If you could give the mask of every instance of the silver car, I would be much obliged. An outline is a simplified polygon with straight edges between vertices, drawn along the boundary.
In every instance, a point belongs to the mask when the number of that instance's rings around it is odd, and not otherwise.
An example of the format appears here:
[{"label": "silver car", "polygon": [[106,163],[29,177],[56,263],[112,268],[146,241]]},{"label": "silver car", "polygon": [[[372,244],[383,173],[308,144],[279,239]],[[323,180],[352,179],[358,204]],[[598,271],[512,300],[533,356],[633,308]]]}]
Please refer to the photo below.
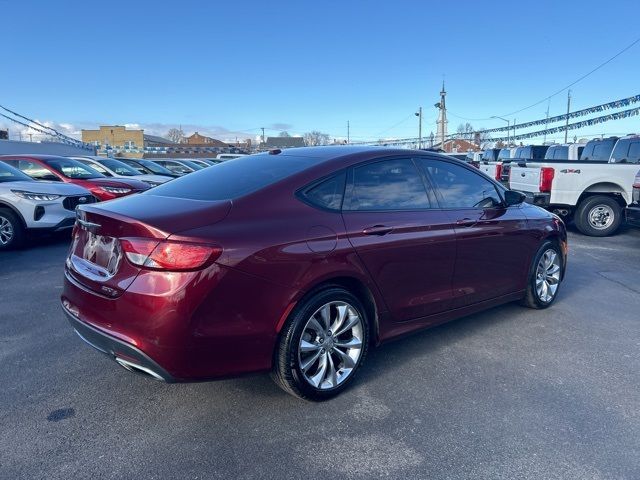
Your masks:
[{"label": "silver car", "polygon": [[77,205],[92,203],[96,201],[89,191],[79,186],[68,183],[49,181],[36,181],[20,171],[0,161],[0,250],[20,247],[25,240],[27,232],[54,232],[72,228],[75,222],[75,209]]},{"label": "silver car", "polygon": [[123,178],[134,178],[148,184],[152,187],[162,184],[172,179],[172,177],[149,174],[143,174],[129,165],[114,158],[95,156],[76,156],[71,158],[75,159],[91,167],[108,177]]}]

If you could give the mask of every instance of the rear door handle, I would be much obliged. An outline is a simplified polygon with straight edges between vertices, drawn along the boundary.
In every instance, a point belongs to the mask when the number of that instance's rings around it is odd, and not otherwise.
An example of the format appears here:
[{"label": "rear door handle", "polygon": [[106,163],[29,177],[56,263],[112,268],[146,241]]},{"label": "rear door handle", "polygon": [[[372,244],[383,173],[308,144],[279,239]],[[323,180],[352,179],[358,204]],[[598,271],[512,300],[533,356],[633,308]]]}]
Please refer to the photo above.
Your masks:
[{"label": "rear door handle", "polygon": [[465,217],[466,218],[456,220],[456,225],[458,226],[471,227],[477,223],[477,220],[475,220]]},{"label": "rear door handle", "polygon": [[363,229],[362,233],[366,235],[385,235],[389,233],[393,230],[393,227],[382,225],[377,225]]}]

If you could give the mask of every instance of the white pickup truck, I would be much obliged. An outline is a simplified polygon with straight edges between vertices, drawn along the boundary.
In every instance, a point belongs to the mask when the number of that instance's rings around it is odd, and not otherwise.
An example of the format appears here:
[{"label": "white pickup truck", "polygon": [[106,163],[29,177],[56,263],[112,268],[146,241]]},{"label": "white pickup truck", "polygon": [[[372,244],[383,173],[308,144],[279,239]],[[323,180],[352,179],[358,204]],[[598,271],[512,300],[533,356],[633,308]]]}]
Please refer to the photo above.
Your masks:
[{"label": "white pickup truck", "polygon": [[619,139],[615,137],[593,140],[587,143],[579,160],[546,159],[542,161],[530,161],[513,163],[510,170],[509,188],[524,193],[527,201],[553,211],[568,220],[573,218],[577,228],[585,235],[596,236],[605,236],[613,234],[619,227],[623,219],[623,210],[632,200],[632,188],[635,176],[640,166],[640,136],[633,135]]},{"label": "white pickup truck", "polygon": [[511,164],[520,161],[541,161],[545,158],[545,154],[550,147],[546,145],[531,145],[525,146],[506,148],[500,149],[497,160],[493,161],[482,161],[478,168],[492,178],[502,183],[503,185],[508,186],[509,173]]}]

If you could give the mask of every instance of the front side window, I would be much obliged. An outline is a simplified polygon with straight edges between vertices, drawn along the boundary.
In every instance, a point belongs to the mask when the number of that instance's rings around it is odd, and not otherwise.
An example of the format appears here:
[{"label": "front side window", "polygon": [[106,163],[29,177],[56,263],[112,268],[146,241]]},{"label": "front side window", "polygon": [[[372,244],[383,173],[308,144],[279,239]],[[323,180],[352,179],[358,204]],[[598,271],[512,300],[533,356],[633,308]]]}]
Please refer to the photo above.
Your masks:
[{"label": "front side window", "polygon": [[463,167],[446,162],[428,159],[420,159],[421,164],[440,194],[440,200],[442,208],[491,208],[501,205],[502,201],[494,184],[480,174]]},{"label": "front side window", "polygon": [[353,173],[353,182],[350,203],[347,209],[363,211],[400,210],[426,209],[431,207],[424,184],[419,172],[411,159],[399,159],[397,160],[387,160],[368,164],[354,168]]},{"label": "front side window", "polygon": [[46,168],[39,164],[35,162],[24,160],[19,160],[11,165],[15,167],[30,177],[37,180],[51,180],[55,181],[60,180],[57,176]]},{"label": "front side window", "polygon": [[342,203],[346,178],[346,174],[342,172],[304,191],[302,196],[310,203],[321,208],[333,210],[340,210]]}]

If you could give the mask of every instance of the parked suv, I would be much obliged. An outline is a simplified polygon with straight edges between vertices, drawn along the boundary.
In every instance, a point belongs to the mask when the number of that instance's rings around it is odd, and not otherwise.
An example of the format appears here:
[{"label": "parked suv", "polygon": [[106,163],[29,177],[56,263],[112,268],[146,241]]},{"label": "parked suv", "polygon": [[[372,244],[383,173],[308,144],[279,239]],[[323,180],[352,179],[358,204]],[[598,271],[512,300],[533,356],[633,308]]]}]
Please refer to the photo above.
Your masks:
[{"label": "parked suv", "polygon": [[75,160],[65,157],[46,155],[1,155],[0,160],[17,168],[35,180],[49,180],[76,184],[87,189],[100,201],[108,200],[147,190],[150,186],[143,182],[132,179],[109,179],[97,171]]},{"label": "parked suv", "polygon": [[95,199],[88,190],[75,185],[56,182],[37,182],[18,170],[0,161],[0,250],[19,247],[25,239],[27,232],[42,232],[59,231],[72,228],[75,221],[75,209],[77,205],[93,203]]}]

